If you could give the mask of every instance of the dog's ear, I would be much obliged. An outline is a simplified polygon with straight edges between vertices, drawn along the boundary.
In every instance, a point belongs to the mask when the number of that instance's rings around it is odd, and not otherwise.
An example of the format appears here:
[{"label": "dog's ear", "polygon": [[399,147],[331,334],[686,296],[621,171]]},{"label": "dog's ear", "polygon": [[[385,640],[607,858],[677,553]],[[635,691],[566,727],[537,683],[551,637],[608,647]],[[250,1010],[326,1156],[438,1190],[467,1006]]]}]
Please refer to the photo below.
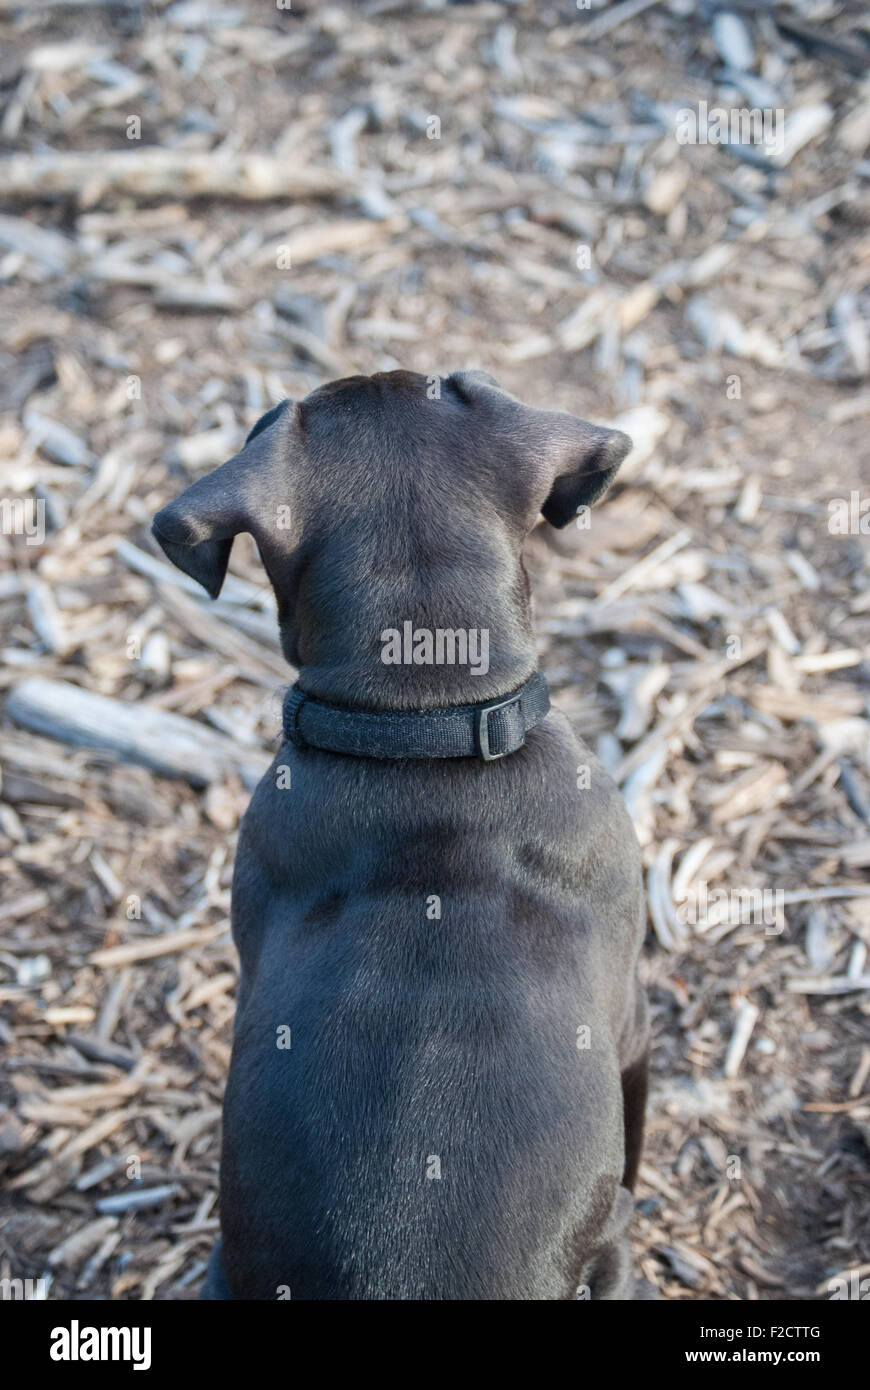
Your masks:
[{"label": "dog's ear", "polygon": [[251,430],[241,451],[210,474],[198,479],[183,493],[154,516],[152,533],[167,556],[178,568],[202,585],[213,599],[218,597],[225,577],[234,536],[248,530],[257,537],[257,512],[269,490],[277,443],[276,434],[289,403],[285,401],[265,414]]},{"label": "dog's ear", "polygon": [[563,528],[577,516],[581,507],[589,506],[600,499],[608,489],[620,465],[632,447],[632,440],[623,432],[595,425],[566,413],[545,413],[550,423],[546,435],[553,478],[549,492],[541,506],[542,516],[555,527]]},{"label": "dog's ear", "polygon": [[247,437],[245,443],[247,445],[265,430],[273,425],[283,414],[290,402],[286,399],[262,415],[252,428]]},{"label": "dog's ear", "polygon": [[560,529],[576,517],[581,507],[591,505],[605,493],[633,442],[622,432],[590,423],[563,411],[546,411],[529,407],[508,393],[486,372],[473,370],[454,373],[449,380],[464,403],[485,409],[490,417],[482,422],[498,438],[504,439],[506,448],[520,449],[526,467],[531,466],[531,479],[535,492],[535,502],[547,521]]}]

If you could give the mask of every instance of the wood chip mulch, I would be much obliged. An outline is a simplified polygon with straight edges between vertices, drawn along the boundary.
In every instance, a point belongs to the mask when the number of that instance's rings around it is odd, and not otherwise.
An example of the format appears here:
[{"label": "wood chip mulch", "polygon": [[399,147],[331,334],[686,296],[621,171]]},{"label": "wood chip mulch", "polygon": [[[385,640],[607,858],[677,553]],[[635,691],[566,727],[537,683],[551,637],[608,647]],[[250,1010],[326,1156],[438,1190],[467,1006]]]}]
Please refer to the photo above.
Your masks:
[{"label": "wood chip mulch", "polygon": [[[45,1278],[49,1298],[195,1298],[215,1231],[221,1097],[230,1048],[236,959],[226,930],[235,833],[251,787],[275,748],[281,692],[293,675],[278,656],[273,602],[249,538],[237,542],[224,595],[213,604],[159,557],[148,537],[151,514],[192,479],[231,455],[264,409],[339,375],[403,367],[430,373],[481,365],[526,400],[621,425],[636,441],[618,484],[587,527],[536,531],[528,544],[543,662],[559,704],[621,783],[647,862],[650,927],[644,962],[657,1040],[635,1243],[638,1266],[666,1300],[828,1299],[833,1276],[870,1268],[870,486],[866,441],[870,416],[870,25],[857,4],[736,4],[727,12],[688,0],[579,9],[572,3],[221,5],[199,0],[62,7],[0,0],[0,495],[39,504],[44,537],[4,519],[0,545],[0,880],[0,1278]],[[775,160],[746,145],[679,144],[676,113],[700,104],[784,110],[785,146]]]}]

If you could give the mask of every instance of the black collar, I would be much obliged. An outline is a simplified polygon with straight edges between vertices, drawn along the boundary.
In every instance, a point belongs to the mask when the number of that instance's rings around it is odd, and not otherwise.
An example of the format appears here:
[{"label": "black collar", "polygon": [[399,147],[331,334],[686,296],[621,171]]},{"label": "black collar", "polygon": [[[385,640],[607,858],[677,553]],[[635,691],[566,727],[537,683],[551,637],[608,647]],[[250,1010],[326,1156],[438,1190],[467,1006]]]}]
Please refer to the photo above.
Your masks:
[{"label": "black collar", "polygon": [[517,750],[524,744],[527,731],[542,721],[550,707],[546,679],[538,670],[511,695],[490,702],[419,711],[353,711],[325,703],[307,695],[296,683],[286,694],[283,711],[284,737],[297,747],[310,747],[337,753],[381,759],[475,757],[491,762]]}]

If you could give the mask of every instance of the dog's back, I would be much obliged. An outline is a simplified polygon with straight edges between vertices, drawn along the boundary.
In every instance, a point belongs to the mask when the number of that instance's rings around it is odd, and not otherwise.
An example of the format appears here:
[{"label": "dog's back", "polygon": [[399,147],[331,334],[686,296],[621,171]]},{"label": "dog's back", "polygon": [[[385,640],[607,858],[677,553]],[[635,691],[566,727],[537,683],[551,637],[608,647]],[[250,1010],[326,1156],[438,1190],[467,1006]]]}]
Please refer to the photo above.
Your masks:
[{"label": "dog's back", "polygon": [[[246,816],[234,891],[234,930],[243,966],[228,1098],[222,1180],[223,1262],[235,1297],[268,1299],[287,1287],[294,1299],[560,1299],[587,1283],[593,1296],[626,1297],[620,1243],[626,1207],[616,1202],[624,1161],[620,1073],[642,1051],[633,971],[644,921],[639,866],[626,813],[614,785],[553,714],[516,755],[497,764],[388,764],[284,747],[275,764],[291,768],[291,790],[267,774]],[[590,765],[595,788],[577,789],[577,764]]]}]

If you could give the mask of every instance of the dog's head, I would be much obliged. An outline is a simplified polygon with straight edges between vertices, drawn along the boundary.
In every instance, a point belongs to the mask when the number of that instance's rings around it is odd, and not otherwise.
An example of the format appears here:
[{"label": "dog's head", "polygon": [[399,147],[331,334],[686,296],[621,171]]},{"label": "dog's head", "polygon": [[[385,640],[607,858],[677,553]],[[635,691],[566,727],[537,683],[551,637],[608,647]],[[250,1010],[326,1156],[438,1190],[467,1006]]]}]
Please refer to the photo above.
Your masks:
[{"label": "dog's head", "polygon": [[585,422],[565,412],[533,409],[507,393],[484,371],[464,371],[443,379],[399,371],[341,379],[316,390],[298,404],[283,402],[261,418],[236,456],[194,484],[155,516],[153,532],[169,559],[217,598],[236,534],[252,533],[277,598],[283,650],[294,665],[319,659],[331,633],[366,614],[369,622],[403,613],[419,622],[432,614],[433,626],[457,624],[476,601],[486,613],[496,593],[523,595],[520,547],[541,512],[552,525],[562,527],[605,492],[632,443],[625,434]]}]

